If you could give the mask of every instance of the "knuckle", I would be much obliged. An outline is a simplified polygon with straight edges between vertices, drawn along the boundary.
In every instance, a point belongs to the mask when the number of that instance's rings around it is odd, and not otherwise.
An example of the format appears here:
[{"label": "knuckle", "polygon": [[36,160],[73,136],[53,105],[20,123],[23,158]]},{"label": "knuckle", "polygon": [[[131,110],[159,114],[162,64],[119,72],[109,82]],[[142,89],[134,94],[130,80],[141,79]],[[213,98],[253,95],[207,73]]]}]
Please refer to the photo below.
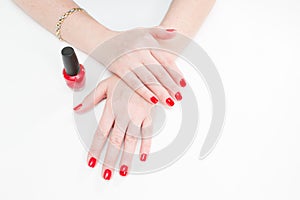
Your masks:
[{"label": "knuckle", "polygon": [[166,64],[165,63],[164,68],[169,72],[176,72],[175,64],[171,63],[173,64],[168,64],[170,63]]},{"label": "knuckle", "polygon": [[144,74],[142,78],[144,83],[147,84],[152,84],[157,83],[157,81],[153,75],[149,73],[145,74]]},{"label": "knuckle", "polygon": [[91,147],[89,150],[89,156],[98,157],[99,151],[96,147]]},{"label": "knuckle", "polygon": [[132,135],[126,135],[125,142],[128,144],[132,144],[136,142],[137,141],[137,137]]},{"label": "knuckle", "polygon": [[96,154],[97,150],[95,147],[90,147],[89,151],[88,155],[89,153],[89,156],[94,156]]},{"label": "knuckle", "polygon": [[166,78],[167,76],[165,75],[167,75],[162,69],[158,69],[160,70],[157,70],[156,75],[159,80],[162,80]]},{"label": "knuckle", "polygon": [[136,90],[137,93],[143,97],[148,98],[149,94],[149,90],[144,86],[139,88]]},{"label": "knuckle", "polygon": [[99,127],[97,129],[95,134],[100,137],[107,138],[109,130],[110,129],[105,126],[100,124],[99,123]]},{"label": "knuckle", "polygon": [[152,138],[153,134],[152,130],[153,132],[152,126],[149,125],[149,126],[144,127],[143,130],[142,138],[145,139],[149,139],[150,140]]},{"label": "knuckle", "polygon": [[167,56],[165,57],[163,63],[164,61],[165,66],[170,67],[175,65],[174,59],[170,56]]},{"label": "knuckle", "polygon": [[153,138],[152,130],[151,128],[151,130],[147,130],[143,132],[142,137],[143,140],[151,140],[152,136]]},{"label": "knuckle", "polygon": [[123,136],[119,135],[112,135],[110,138],[110,143],[115,146],[120,146],[122,144],[123,140]]},{"label": "knuckle", "polygon": [[128,71],[121,76],[119,77],[122,79],[127,82],[129,82],[136,76],[131,72],[133,71]]},{"label": "knuckle", "polygon": [[170,90],[174,92],[174,93],[180,91],[179,87],[174,83],[171,83],[169,89],[170,87]]},{"label": "knuckle", "polygon": [[160,85],[159,86],[155,87],[157,86],[151,87],[155,93],[160,99],[164,99],[164,97],[168,96],[168,94],[164,87]]},{"label": "knuckle", "polygon": [[175,62],[174,61],[170,56],[167,55],[169,54],[163,54],[161,55],[160,55],[158,59],[159,59],[159,61],[163,66],[168,67],[173,66]]},{"label": "knuckle", "polygon": [[143,148],[146,149],[150,149],[151,147],[151,139],[144,139],[143,144]]},{"label": "knuckle", "polygon": [[157,81],[153,74],[150,72],[144,67],[139,67],[135,69],[134,72],[142,81],[145,84],[149,84],[157,82]]},{"label": "knuckle", "polygon": [[125,76],[122,78],[131,88],[135,90],[139,88],[143,85],[135,75],[131,72],[129,73]]}]

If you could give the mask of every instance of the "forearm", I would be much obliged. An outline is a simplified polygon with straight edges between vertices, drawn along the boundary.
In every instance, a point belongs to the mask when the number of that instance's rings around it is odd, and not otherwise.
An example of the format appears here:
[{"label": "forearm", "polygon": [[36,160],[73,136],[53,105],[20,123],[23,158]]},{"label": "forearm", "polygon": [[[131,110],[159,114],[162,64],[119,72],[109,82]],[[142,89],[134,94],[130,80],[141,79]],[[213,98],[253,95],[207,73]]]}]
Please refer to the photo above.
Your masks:
[{"label": "forearm", "polygon": [[[108,39],[113,36],[114,32],[108,29],[99,23],[85,12],[76,12],[69,16],[64,22],[61,29],[61,34],[63,39],[69,43],[75,46],[83,51],[87,53],[91,52],[98,44]],[[52,33],[55,34],[56,27],[59,17],[69,10],[73,8],[80,7],[71,0],[14,0],[14,2],[26,12],[30,16],[46,29]]]},{"label": "forearm", "polygon": [[178,32],[183,34],[189,37],[193,37],[195,35],[207,16],[212,8],[215,2],[215,0],[173,0],[167,13],[162,21],[160,26],[165,27],[170,27],[175,28]]}]

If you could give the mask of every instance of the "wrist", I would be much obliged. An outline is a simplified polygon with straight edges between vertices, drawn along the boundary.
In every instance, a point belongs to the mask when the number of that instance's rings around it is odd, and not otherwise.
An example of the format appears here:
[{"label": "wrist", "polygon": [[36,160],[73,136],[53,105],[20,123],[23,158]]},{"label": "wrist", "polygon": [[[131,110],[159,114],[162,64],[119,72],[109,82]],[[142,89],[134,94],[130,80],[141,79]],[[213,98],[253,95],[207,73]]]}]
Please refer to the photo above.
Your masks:
[{"label": "wrist", "polygon": [[89,15],[88,13],[81,12],[79,13],[74,13],[71,17],[64,21],[64,23],[62,26],[62,38],[69,43],[73,45],[86,53],[89,53],[95,49],[98,45],[111,38],[118,34],[118,32],[109,29],[102,25]]},{"label": "wrist", "polygon": [[99,26],[97,26],[96,30],[93,30],[94,33],[95,31],[98,35],[97,40],[98,38],[99,43],[102,43],[110,39],[119,34],[120,34],[120,32],[112,30],[108,28],[104,27],[101,25]]},{"label": "wrist", "polygon": [[90,29],[91,30],[88,39],[87,37],[85,41],[88,43],[86,45],[87,47],[85,51],[88,53],[90,53],[101,44],[106,41],[114,37],[119,34],[119,32],[109,29],[100,24]]}]

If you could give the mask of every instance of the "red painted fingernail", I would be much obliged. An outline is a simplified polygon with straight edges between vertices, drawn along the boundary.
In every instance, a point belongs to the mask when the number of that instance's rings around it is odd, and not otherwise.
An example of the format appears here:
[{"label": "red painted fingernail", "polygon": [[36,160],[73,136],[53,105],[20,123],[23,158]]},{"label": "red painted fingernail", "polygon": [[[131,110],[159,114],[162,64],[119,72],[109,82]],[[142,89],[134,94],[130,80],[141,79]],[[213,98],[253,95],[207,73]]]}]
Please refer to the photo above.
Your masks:
[{"label": "red painted fingernail", "polygon": [[180,101],[181,99],[182,101],[182,96],[180,92],[177,92],[175,95],[176,100]]},{"label": "red painted fingernail", "polygon": [[167,98],[166,101],[167,104],[172,107],[174,105],[174,101],[170,98]]},{"label": "red painted fingernail", "polygon": [[97,160],[95,159],[97,158],[91,157],[88,163],[88,166],[92,168],[94,168],[96,164]]},{"label": "red painted fingernail", "polygon": [[183,87],[187,86],[186,85],[186,83],[185,79],[181,79],[180,81],[180,85]]},{"label": "red painted fingernail", "polygon": [[82,106],[82,104],[80,104],[78,105],[72,109],[75,111],[78,111]]},{"label": "red painted fingernail", "polygon": [[142,161],[146,161],[147,157],[147,154],[143,153],[142,155],[141,153],[140,160]]},{"label": "red painted fingernail", "polygon": [[166,31],[171,32],[177,31],[174,29],[166,29]]},{"label": "red painted fingernail", "polygon": [[150,98],[151,102],[155,104],[159,101],[158,100],[157,98],[153,96],[153,97]]},{"label": "red painted fingernail", "polygon": [[103,178],[106,180],[110,180],[112,172],[110,171],[112,170],[107,169],[104,171]]},{"label": "red painted fingernail", "polygon": [[119,174],[122,176],[126,176],[128,172],[128,166],[124,165],[123,164],[120,168],[120,170]]}]

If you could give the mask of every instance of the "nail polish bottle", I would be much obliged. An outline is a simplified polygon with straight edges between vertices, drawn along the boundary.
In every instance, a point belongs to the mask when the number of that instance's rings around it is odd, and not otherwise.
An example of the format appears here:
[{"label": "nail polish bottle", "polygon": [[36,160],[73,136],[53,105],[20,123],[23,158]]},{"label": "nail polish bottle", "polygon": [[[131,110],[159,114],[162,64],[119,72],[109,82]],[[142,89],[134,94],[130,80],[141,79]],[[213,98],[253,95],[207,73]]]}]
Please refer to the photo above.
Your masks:
[{"label": "nail polish bottle", "polygon": [[64,78],[68,87],[76,91],[83,89],[85,84],[85,69],[83,65],[79,64],[77,57],[73,48],[71,47],[64,47],[61,52],[64,66],[63,73]]}]

